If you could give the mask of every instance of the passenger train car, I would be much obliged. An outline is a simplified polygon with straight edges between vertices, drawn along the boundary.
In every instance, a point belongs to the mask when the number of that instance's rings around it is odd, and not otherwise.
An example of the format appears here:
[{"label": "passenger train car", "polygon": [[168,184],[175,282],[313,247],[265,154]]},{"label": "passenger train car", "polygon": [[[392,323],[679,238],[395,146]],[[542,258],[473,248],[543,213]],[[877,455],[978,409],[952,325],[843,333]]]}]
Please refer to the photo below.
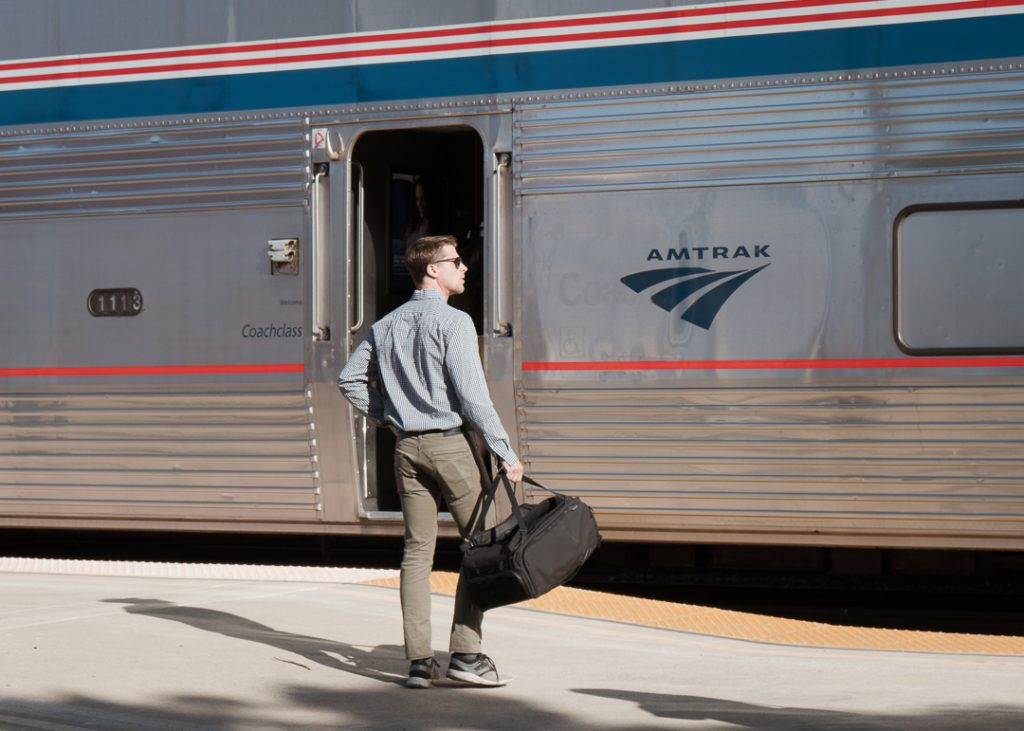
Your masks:
[{"label": "passenger train car", "polygon": [[374,320],[407,298],[412,286],[400,263],[406,243],[422,233],[454,233],[475,286],[452,303],[473,314],[493,399],[531,476],[592,503],[606,539],[660,543],[1024,549],[1024,56],[1024,0],[471,1],[148,2],[7,0],[0,13],[0,526],[394,535],[402,525],[389,464],[390,436],[355,417],[335,385],[339,370]]}]

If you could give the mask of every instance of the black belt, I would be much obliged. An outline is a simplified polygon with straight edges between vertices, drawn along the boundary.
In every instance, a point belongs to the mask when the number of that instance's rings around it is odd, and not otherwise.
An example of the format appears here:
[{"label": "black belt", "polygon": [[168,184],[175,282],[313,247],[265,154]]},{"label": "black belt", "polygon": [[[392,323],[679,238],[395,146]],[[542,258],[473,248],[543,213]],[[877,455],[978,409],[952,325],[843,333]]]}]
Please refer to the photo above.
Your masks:
[{"label": "black belt", "polygon": [[427,430],[416,432],[406,432],[396,429],[393,430],[399,439],[411,437],[417,437],[427,435],[438,435],[446,437],[459,435],[463,433],[463,427],[461,426],[445,430],[439,429]]}]

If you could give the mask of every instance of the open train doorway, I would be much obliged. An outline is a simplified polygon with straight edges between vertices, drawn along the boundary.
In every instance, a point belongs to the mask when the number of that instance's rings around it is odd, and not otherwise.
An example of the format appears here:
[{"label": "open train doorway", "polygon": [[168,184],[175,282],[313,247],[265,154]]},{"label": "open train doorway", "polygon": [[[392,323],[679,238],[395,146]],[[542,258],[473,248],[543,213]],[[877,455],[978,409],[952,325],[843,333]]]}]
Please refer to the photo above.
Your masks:
[{"label": "open train doorway", "polygon": [[[370,325],[408,300],[415,286],[404,265],[405,248],[421,236],[451,234],[457,238],[459,254],[469,268],[466,291],[449,299],[449,304],[467,312],[472,317],[479,336],[483,328],[484,251],[483,239],[484,211],[483,144],[478,133],[470,128],[456,126],[366,132],[354,144],[351,157],[355,174],[362,176],[364,253],[366,271],[362,296],[365,313],[364,325],[350,337],[352,349],[367,336]],[[388,430],[367,425],[359,440],[364,473],[363,510],[369,513],[394,513],[401,510],[393,471],[394,435]]]}]

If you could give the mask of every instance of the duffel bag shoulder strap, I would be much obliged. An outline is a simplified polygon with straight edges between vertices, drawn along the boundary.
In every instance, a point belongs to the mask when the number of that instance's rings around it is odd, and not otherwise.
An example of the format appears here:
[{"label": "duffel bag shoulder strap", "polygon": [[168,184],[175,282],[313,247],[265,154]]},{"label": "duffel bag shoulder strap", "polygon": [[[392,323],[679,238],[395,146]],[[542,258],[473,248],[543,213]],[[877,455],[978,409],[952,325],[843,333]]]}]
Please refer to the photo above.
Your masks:
[{"label": "duffel bag shoulder strap", "polygon": [[520,530],[525,533],[527,528],[523,515],[511,484],[504,470],[500,470],[487,490],[481,497],[481,501],[478,505],[479,511],[473,524],[473,528],[470,535],[474,535],[484,530],[488,510],[495,499],[499,482],[503,484],[510,501],[512,512],[516,519]]},{"label": "duffel bag shoulder strap", "polygon": [[531,478],[525,475],[523,477],[523,482],[527,483],[534,486],[542,489],[554,495],[561,495],[562,493],[557,492],[545,486]]}]

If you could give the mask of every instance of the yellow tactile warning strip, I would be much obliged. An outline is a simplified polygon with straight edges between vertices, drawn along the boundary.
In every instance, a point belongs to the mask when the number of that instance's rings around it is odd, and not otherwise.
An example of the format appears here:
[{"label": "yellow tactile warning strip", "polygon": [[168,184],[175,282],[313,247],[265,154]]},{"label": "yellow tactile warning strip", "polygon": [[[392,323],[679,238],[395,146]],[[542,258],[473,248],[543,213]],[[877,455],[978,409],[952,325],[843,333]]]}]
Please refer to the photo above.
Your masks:
[{"label": "yellow tactile warning strip", "polygon": [[[841,626],[686,604],[624,596],[594,591],[560,587],[539,598],[523,602],[517,606],[564,614],[632,623],[640,625],[767,643],[817,647],[921,652],[1008,655],[1024,655],[1024,636],[1001,636]],[[454,595],[458,575],[450,572],[434,572],[431,577],[431,590],[436,593]],[[362,583],[391,587],[400,585],[397,577],[370,580]]]}]

